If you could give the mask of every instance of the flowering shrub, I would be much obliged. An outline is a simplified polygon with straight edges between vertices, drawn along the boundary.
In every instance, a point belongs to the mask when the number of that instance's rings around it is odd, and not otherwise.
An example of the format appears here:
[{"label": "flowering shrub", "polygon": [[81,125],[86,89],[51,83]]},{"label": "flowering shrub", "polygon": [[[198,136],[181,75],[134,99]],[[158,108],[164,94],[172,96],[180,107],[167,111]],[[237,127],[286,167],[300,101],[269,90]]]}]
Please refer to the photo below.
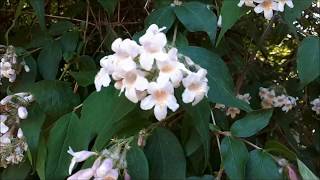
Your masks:
[{"label": "flowering shrub", "polygon": [[320,102],[319,1],[307,0],[184,0],[148,0],[144,1],[110,0],[87,1],[77,0],[54,1],[34,0],[0,1],[0,179],[39,179],[43,180],[60,179],[76,180],[91,179],[164,179],[264,179],[317,180],[320,174]]}]

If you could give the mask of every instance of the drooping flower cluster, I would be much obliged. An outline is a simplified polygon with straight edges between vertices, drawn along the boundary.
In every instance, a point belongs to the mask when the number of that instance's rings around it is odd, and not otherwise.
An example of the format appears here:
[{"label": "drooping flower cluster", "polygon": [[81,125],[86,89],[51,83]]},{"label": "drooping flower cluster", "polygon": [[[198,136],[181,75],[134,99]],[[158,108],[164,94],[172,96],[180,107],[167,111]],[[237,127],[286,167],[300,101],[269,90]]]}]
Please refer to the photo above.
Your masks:
[{"label": "drooping flower cluster", "polygon": [[[226,115],[231,117],[233,119],[235,118],[237,114],[240,114],[240,109],[235,107],[228,107],[226,110]],[[250,94],[248,93],[244,94],[245,95],[238,94],[236,97],[241,100],[249,104],[251,103],[249,102],[251,98]],[[217,104],[216,103],[215,108],[220,109],[225,109],[226,107],[225,105],[221,104]]]},{"label": "drooping flower cluster", "polygon": [[[178,53],[177,49],[168,47],[166,35],[161,31],[166,28],[160,28],[154,24],[149,27],[144,35],[139,38],[139,46],[135,41],[128,39],[123,40],[119,38],[114,41],[111,48],[114,52],[114,54],[102,58],[100,62],[101,68],[95,78],[95,85],[98,92],[103,87],[108,87],[111,82],[111,78],[115,81],[114,85],[116,89],[120,90],[120,93],[124,93],[127,98],[134,103],[141,101],[140,107],[144,110],[149,110],[154,108],[155,117],[159,120],[165,119],[167,115],[167,107],[174,112],[180,107],[174,95],[174,89],[183,85],[185,89],[182,95],[183,102],[195,105],[199,102],[206,96],[209,89],[206,76],[207,71],[192,62],[189,58]],[[183,60],[187,62],[182,63]]]},{"label": "drooping flower cluster", "polygon": [[250,7],[254,7],[254,11],[259,14],[263,12],[264,13],[264,17],[270,21],[273,16],[274,12],[272,11],[278,11],[283,12],[284,10],[285,5],[286,5],[291,8],[295,7],[294,6],[292,0],[240,0],[240,1],[238,4],[239,7],[241,7],[244,5]]},{"label": "drooping flower cluster", "polygon": [[117,180],[121,175],[125,180],[129,180],[131,178],[127,172],[127,165],[126,156],[127,152],[130,148],[129,144],[131,140],[127,142],[128,138],[123,140],[114,140],[113,145],[109,148],[105,149],[100,153],[88,151],[82,150],[84,151],[75,152],[69,147],[68,153],[73,156],[69,168],[69,174],[71,175],[73,169],[76,163],[82,162],[86,160],[90,157],[96,156],[96,158],[93,164],[90,168],[83,169],[78,171],[68,178],[68,180],[88,180],[93,177],[98,180],[103,179]]},{"label": "drooping flower cluster", "polygon": [[282,109],[282,111],[287,112],[297,105],[296,104],[297,98],[296,98],[282,94],[278,96],[276,96],[276,94],[274,90],[272,89],[260,87],[259,91],[259,95],[262,101],[261,100],[261,104],[262,108],[266,109],[276,107],[278,107]]},{"label": "drooping flower cluster", "polygon": [[312,110],[316,112],[317,115],[320,115],[320,95],[319,98],[317,98],[310,102],[310,103],[312,106]]},{"label": "drooping flower cluster", "polygon": [[11,81],[11,83],[15,81],[18,74],[21,72],[23,66],[26,72],[29,72],[30,69],[29,68],[24,61],[23,61],[19,63],[17,60],[17,56],[15,52],[15,48],[12,46],[8,46],[5,54],[1,55],[0,56],[1,61],[0,62],[0,85],[2,84],[1,79],[3,78],[7,78],[10,83]]},{"label": "drooping flower cluster", "polygon": [[33,100],[33,96],[28,93],[16,93],[18,94],[11,95],[4,98],[0,102],[0,153],[1,157],[0,162],[0,166],[5,168],[10,164],[17,164],[23,160],[24,154],[28,147],[26,140],[20,127],[20,121],[27,118],[28,112],[26,108]]}]

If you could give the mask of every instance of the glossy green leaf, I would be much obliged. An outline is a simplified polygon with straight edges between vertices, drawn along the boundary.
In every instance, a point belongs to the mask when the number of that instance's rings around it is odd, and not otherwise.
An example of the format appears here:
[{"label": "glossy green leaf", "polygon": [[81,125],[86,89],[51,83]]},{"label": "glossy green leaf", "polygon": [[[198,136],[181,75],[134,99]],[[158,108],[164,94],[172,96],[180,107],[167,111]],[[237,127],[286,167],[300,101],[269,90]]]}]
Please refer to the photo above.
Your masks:
[{"label": "glossy green leaf", "polygon": [[175,12],[177,17],[180,21],[186,28],[188,31],[192,32],[203,31],[207,33],[210,39],[213,44],[215,43],[216,32],[217,28],[217,18],[215,14],[204,4],[199,2],[186,2],[188,3],[184,3],[180,6],[175,6]]},{"label": "glossy green leaf", "polygon": [[248,150],[243,142],[232,137],[224,137],[221,143],[221,153],[223,162],[223,166],[228,176],[231,180],[244,180],[245,178],[246,166],[249,156]]},{"label": "glossy green leaf", "polygon": [[47,148],[46,141],[44,136],[41,136],[39,143],[39,146],[37,156],[36,167],[36,171],[40,179],[41,180],[45,180],[45,172],[47,153]]},{"label": "glossy green leaf", "polygon": [[151,136],[148,138],[147,145],[145,148],[145,152],[148,159],[150,171],[150,179],[157,179],[161,180],[174,179],[185,179],[186,175],[186,162],[183,150],[178,140],[175,135],[168,130],[163,128],[158,128],[153,131]]},{"label": "glossy green leaf", "polygon": [[273,111],[271,110],[257,110],[259,111],[254,111],[250,112],[243,118],[238,120],[234,123],[232,125],[230,130],[231,130],[232,135],[239,137],[249,137],[256,134],[257,133],[268,125],[270,121]]},{"label": "glossy green leaf", "polygon": [[81,87],[85,87],[89,85],[93,84],[95,76],[98,73],[95,71],[82,71],[80,72],[70,72],[70,75],[77,81],[78,85],[83,86]]},{"label": "glossy green leaf", "polygon": [[207,76],[208,80],[208,84],[210,88],[208,94],[208,98],[210,102],[224,104],[231,107],[237,107],[243,110],[248,111],[252,111],[249,105],[243,101],[240,100],[235,97],[233,81],[231,76],[227,67],[221,58],[212,52],[203,48],[190,46],[186,47],[179,48],[179,52],[189,57],[196,63],[205,68],[208,72]]},{"label": "glossy green leaf", "polygon": [[41,29],[44,30],[46,29],[45,14],[45,1],[43,0],[30,0],[30,3],[34,10],[37,16]]},{"label": "glossy green leaf", "polygon": [[320,76],[320,41],[319,37],[306,37],[301,43],[299,49],[298,48],[297,61],[297,65],[299,77],[301,81],[301,86],[305,86]]},{"label": "glossy green leaf", "polygon": [[249,159],[247,163],[246,175],[246,179],[251,179],[278,180],[282,179],[278,169],[279,169],[275,162],[269,154],[261,150],[254,150],[250,152]]},{"label": "glossy green leaf", "polygon": [[237,5],[238,2],[237,1],[233,1],[225,0],[222,5],[221,12],[220,16],[221,14],[222,21],[221,30],[219,34],[218,39],[216,44],[218,45],[221,40],[226,32],[242,17],[245,13],[246,12],[243,8],[239,8]]},{"label": "glossy green leaf", "polygon": [[66,55],[71,54],[71,55],[75,54],[76,49],[78,44],[79,38],[79,32],[77,31],[71,31],[69,32],[65,32],[62,36],[60,40],[60,41],[62,48],[64,58],[66,61],[70,61],[71,60],[70,58],[66,59]]},{"label": "glossy green leaf", "polygon": [[59,64],[62,58],[62,50],[59,43],[55,41],[51,43],[49,43],[41,50],[37,60],[40,74],[41,74],[44,79],[49,80],[55,80],[59,69]]},{"label": "glossy green leaf", "polygon": [[149,168],[147,159],[144,153],[139,147],[135,146],[128,151],[126,158],[127,156],[128,173],[132,179],[139,179],[144,180],[149,179]]},{"label": "glossy green leaf", "polygon": [[319,178],[306,166],[303,162],[298,159],[297,160],[298,166],[300,174],[301,175],[303,180],[319,180]]},{"label": "glossy green leaf", "polygon": [[7,180],[25,180],[31,170],[31,166],[29,162],[30,161],[25,160],[25,161],[19,164],[15,165],[11,165],[4,169],[0,177],[0,179]]},{"label": "glossy green leaf", "polygon": [[286,146],[275,140],[270,140],[266,142],[265,146],[265,150],[274,154],[283,156],[290,160],[295,160],[297,156],[295,156],[297,155],[288,148]]},{"label": "glossy green leaf", "polygon": [[118,0],[98,0],[98,1],[102,6],[105,10],[106,12],[107,10],[107,12],[110,17],[113,13],[118,3]]},{"label": "glossy green leaf", "polygon": [[172,27],[172,26],[175,20],[175,16],[173,8],[174,7],[168,6],[161,8],[154,11],[147,17],[145,21],[146,23],[146,27],[150,26],[152,24],[157,24],[161,29],[161,27],[165,27],[167,28],[163,31],[166,32]]}]

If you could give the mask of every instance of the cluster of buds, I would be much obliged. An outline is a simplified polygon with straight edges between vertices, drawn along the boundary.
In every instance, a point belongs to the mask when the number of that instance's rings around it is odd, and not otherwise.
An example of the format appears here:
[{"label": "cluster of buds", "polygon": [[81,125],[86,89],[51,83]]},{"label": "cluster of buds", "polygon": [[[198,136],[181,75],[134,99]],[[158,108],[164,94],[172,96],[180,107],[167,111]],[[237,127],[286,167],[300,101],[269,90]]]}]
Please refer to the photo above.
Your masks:
[{"label": "cluster of buds", "polygon": [[0,163],[0,167],[6,168],[10,164],[18,164],[23,160],[24,154],[28,147],[26,140],[20,127],[20,121],[27,118],[28,112],[26,108],[33,100],[33,96],[28,93],[20,93],[12,95],[6,97],[0,101],[0,156],[1,154]]},{"label": "cluster of buds", "polygon": [[[222,104],[217,104],[216,103],[215,108],[220,109],[226,109],[226,114],[226,115],[231,117],[233,119],[238,115],[236,114],[240,114],[240,109],[235,107],[228,107],[226,108],[226,106]],[[249,104],[251,103],[249,102],[251,98],[250,94],[248,93],[244,94],[245,95],[238,94],[236,97],[241,100]]]},{"label": "cluster of buds", "polygon": [[282,94],[278,96],[276,96],[276,94],[274,90],[272,89],[260,87],[259,91],[259,95],[262,101],[261,104],[262,108],[266,109],[276,107],[278,107],[282,109],[282,111],[287,112],[297,105],[296,104],[297,98],[296,98]]},{"label": "cluster of buds", "polygon": [[312,106],[312,110],[316,112],[317,115],[320,115],[320,95],[319,98],[317,98],[310,102],[310,103]]},{"label": "cluster of buds", "polygon": [[183,85],[185,89],[182,95],[182,99],[184,103],[191,103],[195,105],[199,102],[206,96],[209,89],[207,83],[208,81],[206,77],[208,71],[193,63],[190,58],[178,53],[177,48],[172,48],[167,45],[167,40],[166,35],[162,32],[165,28],[160,28],[154,24],[147,29],[145,34],[139,38],[139,46],[135,41],[128,39],[123,40],[119,38],[114,41],[111,48],[114,52],[114,54],[102,58],[100,62],[101,68],[95,78],[95,84],[97,91],[100,91],[102,86],[107,88],[110,84],[111,80],[110,75],[115,82],[114,85],[116,89],[120,90],[120,94],[125,91],[125,96],[134,103],[141,101],[140,106],[142,110],[151,110],[154,106],[154,113],[157,120],[162,120],[166,118],[167,114],[167,107],[174,112],[180,107],[174,95],[174,89]]},{"label": "cluster of buds", "polygon": [[283,12],[284,10],[285,5],[286,5],[291,8],[295,7],[294,6],[292,0],[240,0],[240,2],[238,4],[239,7],[241,7],[244,5],[249,7],[253,7],[255,12],[259,14],[263,12],[264,12],[264,15],[265,19],[271,20],[271,19],[273,16],[273,11],[278,11]]},{"label": "cluster of buds", "polygon": [[30,70],[28,66],[26,65],[25,61],[23,61],[19,63],[17,59],[17,56],[15,52],[15,48],[12,46],[8,46],[5,53],[1,55],[0,56],[1,61],[0,62],[0,85],[2,84],[1,79],[3,78],[7,78],[10,83],[11,81],[11,83],[15,81],[18,74],[21,72],[23,66],[26,72],[29,72]]},{"label": "cluster of buds", "polygon": [[112,140],[113,145],[99,153],[90,151],[82,150],[84,151],[75,152],[69,147],[68,153],[73,156],[69,168],[69,174],[71,175],[73,169],[76,163],[82,162],[86,160],[90,157],[96,157],[92,167],[84,169],[78,171],[68,178],[68,180],[90,179],[94,176],[94,179],[100,179],[117,180],[121,176],[126,180],[130,180],[130,176],[127,172],[127,167],[126,156],[127,152],[130,148],[129,145],[132,139],[121,139],[117,140]]}]

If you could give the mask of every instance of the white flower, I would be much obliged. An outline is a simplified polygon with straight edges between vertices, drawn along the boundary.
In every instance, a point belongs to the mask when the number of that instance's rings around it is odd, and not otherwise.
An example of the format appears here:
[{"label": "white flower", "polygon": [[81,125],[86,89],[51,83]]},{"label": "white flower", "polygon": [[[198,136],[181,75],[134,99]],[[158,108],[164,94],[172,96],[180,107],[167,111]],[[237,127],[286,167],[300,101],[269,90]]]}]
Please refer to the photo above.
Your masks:
[{"label": "white flower", "polygon": [[227,116],[231,116],[232,119],[234,119],[238,113],[239,115],[240,113],[240,109],[233,107],[229,107],[227,110],[226,114]]},{"label": "white flower", "polygon": [[280,95],[282,96],[278,96],[273,99],[273,106],[276,107],[281,107],[285,104],[288,99],[286,95]]},{"label": "white flower", "polygon": [[150,71],[151,70],[155,59],[160,61],[164,61],[167,57],[167,55],[164,48],[167,42],[166,35],[160,31],[164,29],[163,28],[159,29],[158,25],[152,24],[147,30],[145,34],[139,38],[139,42],[143,47],[141,51],[140,60],[140,64],[142,68],[148,71]]},{"label": "white flower", "polygon": [[245,101],[246,103],[250,104],[250,102],[249,102],[251,98],[250,94],[248,93],[242,95],[240,94],[239,93],[236,97],[241,100]]},{"label": "white flower", "polygon": [[119,175],[118,169],[113,169],[113,160],[108,158],[109,159],[105,159],[97,169],[96,171],[95,178],[97,180],[109,179],[112,180],[117,180]]},{"label": "white flower", "polygon": [[72,170],[76,163],[84,161],[90,157],[94,155],[97,155],[97,153],[89,151],[84,151],[74,152],[70,146],[68,151],[68,153],[73,156],[73,157],[70,164],[69,169],[69,174],[71,174]]},{"label": "white flower", "polygon": [[109,75],[107,69],[103,68],[102,67],[95,77],[94,83],[95,85],[95,89],[96,87],[97,92],[101,91],[102,86],[104,87],[108,87],[110,84],[111,80]]},{"label": "white flower", "polygon": [[224,109],[226,106],[223,104],[219,104],[218,102],[215,106],[215,108],[220,109]]},{"label": "white flower", "polygon": [[183,102],[186,103],[191,103],[192,101],[192,105],[195,105],[200,102],[207,93],[209,89],[207,82],[208,81],[206,78],[207,71],[203,69],[201,69],[196,73],[191,73],[185,78],[182,81],[183,86],[186,88],[183,93],[182,96]]},{"label": "white flower", "polygon": [[255,7],[255,5],[253,1],[255,0],[240,0],[239,4],[238,2],[238,7],[242,7],[244,4],[249,7]]},{"label": "white flower", "polygon": [[282,12],[284,11],[284,6],[286,5],[291,8],[295,7],[294,6],[292,0],[277,0],[278,2],[278,10]]},{"label": "white flower", "polygon": [[174,87],[178,87],[180,83],[183,78],[183,74],[182,70],[186,70],[185,66],[181,63],[178,60],[177,53],[177,49],[175,48],[173,48],[169,50],[168,55],[168,59],[165,61],[158,61],[157,64],[158,67],[160,72],[159,71],[158,81],[162,82],[171,80],[172,83]]},{"label": "white flower", "polygon": [[148,92],[150,95],[146,97],[141,101],[141,105],[140,105],[143,110],[148,110],[154,107],[155,105],[154,112],[155,116],[158,121],[165,119],[167,113],[167,108],[171,109],[174,113],[179,107],[179,105],[174,95],[174,89],[171,83],[169,82],[156,82],[151,82],[149,85]]},{"label": "white flower", "polygon": [[21,107],[18,108],[18,115],[20,119],[26,119],[28,116],[28,112],[26,108],[26,107],[21,106]]},{"label": "white flower", "polygon": [[289,96],[288,95],[286,99],[285,100],[283,108],[282,106],[282,111],[287,112],[293,108],[295,105],[296,107],[296,98]]},{"label": "white flower", "polygon": [[262,2],[254,8],[254,11],[259,14],[259,13],[264,12],[264,16],[267,20],[271,20],[271,19],[273,16],[273,10],[277,11],[278,9],[278,4],[272,0],[262,0],[264,1],[259,0],[258,2]]},{"label": "white flower", "polygon": [[17,136],[20,140],[23,136],[23,132],[21,128],[19,128],[17,134]]},{"label": "white flower", "polygon": [[144,77],[143,72],[136,70],[131,70],[133,71],[125,72],[120,72],[116,74],[113,75],[118,77],[114,77],[115,79],[119,79],[115,84],[115,86],[116,88],[121,90],[120,94],[121,93],[124,91],[125,91],[125,95],[128,99],[134,103],[136,103],[140,100],[139,93],[142,92],[148,88],[148,84],[149,84],[148,80]]},{"label": "white flower", "polygon": [[114,65],[118,67],[120,69],[122,69],[126,71],[129,71],[136,68],[136,63],[134,62],[134,58],[138,55],[140,51],[140,47],[139,46],[135,41],[128,39],[122,40],[121,38],[117,38],[112,44],[111,49],[116,53],[108,57],[113,61]]},{"label": "white flower", "polygon": [[10,138],[11,136],[10,132],[8,132],[4,134],[0,137],[0,144],[10,144],[11,142]]},{"label": "white flower", "polygon": [[312,108],[312,110],[316,112],[316,114],[320,114],[320,97],[318,98],[317,98],[310,102],[311,105],[313,105]]},{"label": "white flower", "polygon": [[88,169],[84,169],[80,170],[71,176],[66,179],[68,180],[90,180],[93,176],[95,172],[94,171],[92,168],[86,168]]}]

